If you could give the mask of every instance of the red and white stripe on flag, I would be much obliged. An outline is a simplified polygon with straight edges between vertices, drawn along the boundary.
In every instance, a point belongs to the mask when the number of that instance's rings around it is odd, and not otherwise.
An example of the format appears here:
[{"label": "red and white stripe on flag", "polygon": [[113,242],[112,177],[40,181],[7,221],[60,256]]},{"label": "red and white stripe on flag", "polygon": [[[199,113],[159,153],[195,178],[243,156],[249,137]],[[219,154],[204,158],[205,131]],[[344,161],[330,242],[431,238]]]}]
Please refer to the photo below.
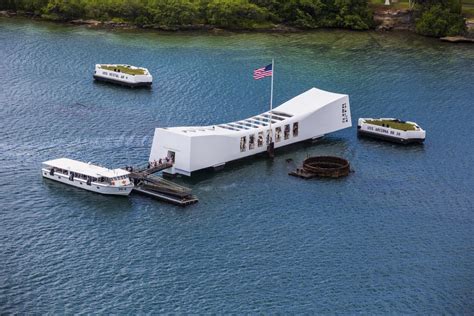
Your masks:
[{"label": "red and white stripe on flag", "polygon": [[256,81],[265,77],[272,76],[272,64],[270,64],[265,67],[257,68],[259,69],[254,70],[253,77]]}]

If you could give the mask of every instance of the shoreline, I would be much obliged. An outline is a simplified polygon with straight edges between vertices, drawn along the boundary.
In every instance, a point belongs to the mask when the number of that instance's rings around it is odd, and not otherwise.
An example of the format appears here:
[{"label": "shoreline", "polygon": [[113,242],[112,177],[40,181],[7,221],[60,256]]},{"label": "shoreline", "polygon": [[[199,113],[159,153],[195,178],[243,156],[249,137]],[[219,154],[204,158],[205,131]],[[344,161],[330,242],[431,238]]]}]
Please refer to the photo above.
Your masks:
[{"label": "shoreline", "polygon": [[170,32],[170,33],[179,32],[191,32],[195,31],[199,32],[222,33],[220,32],[241,33],[299,33],[308,31],[314,29],[301,29],[281,24],[275,25],[270,28],[263,27],[261,28],[251,28],[231,29],[221,28],[211,25],[204,24],[186,25],[181,25],[169,26],[153,24],[144,25],[140,26],[129,22],[121,21],[121,22],[110,20],[106,21],[102,21],[91,19],[76,19],[72,20],[62,19],[52,19],[29,12],[0,11],[0,17],[11,18],[20,18],[38,21],[50,22],[63,25],[84,26],[89,28],[117,30],[140,30]]},{"label": "shoreline", "polygon": [[[388,33],[396,31],[408,32],[422,37],[426,37],[415,32],[412,12],[408,10],[381,10],[374,13],[374,20],[377,27],[366,30],[356,30],[345,28],[322,28],[306,29],[298,28],[282,24],[276,24],[271,27],[253,28],[227,29],[205,24],[168,26],[152,24],[140,26],[129,22],[108,20],[109,21],[102,21],[91,19],[76,19],[72,20],[62,19],[53,19],[41,16],[31,12],[20,12],[8,11],[0,11],[0,17],[10,18],[27,19],[35,21],[49,22],[66,26],[81,26],[93,29],[116,30],[137,30],[173,33],[184,32],[182,33],[203,32],[212,34],[235,33],[273,33],[280,34],[303,33],[321,30],[343,30],[363,33],[372,31],[373,32]],[[468,31],[467,36],[445,37],[435,39],[448,43],[474,43],[472,34]]]}]

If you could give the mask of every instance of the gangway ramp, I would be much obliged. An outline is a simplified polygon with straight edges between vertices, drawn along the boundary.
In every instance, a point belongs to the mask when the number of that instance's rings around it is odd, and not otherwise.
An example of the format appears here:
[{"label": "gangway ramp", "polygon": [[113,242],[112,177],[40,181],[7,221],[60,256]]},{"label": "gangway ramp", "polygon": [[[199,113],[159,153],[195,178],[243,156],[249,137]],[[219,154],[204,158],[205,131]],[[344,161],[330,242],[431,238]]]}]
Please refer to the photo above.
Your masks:
[{"label": "gangway ramp", "polygon": [[184,206],[197,203],[199,198],[192,194],[192,189],[182,186],[158,176],[152,174],[173,167],[172,163],[168,162],[164,162],[160,164],[147,164],[146,166],[130,167],[126,167],[124,168],[130,172],[130,177],[135,185],[133,192],[134,192],[164,201],[170,203],[177,205]]}]

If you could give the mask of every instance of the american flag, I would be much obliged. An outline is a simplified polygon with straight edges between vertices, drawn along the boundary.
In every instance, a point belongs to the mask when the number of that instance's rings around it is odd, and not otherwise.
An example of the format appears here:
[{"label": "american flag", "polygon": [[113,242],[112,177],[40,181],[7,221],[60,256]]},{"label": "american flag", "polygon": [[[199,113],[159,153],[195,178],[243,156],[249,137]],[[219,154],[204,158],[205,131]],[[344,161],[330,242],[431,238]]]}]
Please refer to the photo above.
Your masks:
[{"label": "american flag", "polygon": [[268,76],[272,76],[272,64],[270,64],[265,67],[257,68],[259,69],[254,70],[253,77],[256,80],[258,80]]}]

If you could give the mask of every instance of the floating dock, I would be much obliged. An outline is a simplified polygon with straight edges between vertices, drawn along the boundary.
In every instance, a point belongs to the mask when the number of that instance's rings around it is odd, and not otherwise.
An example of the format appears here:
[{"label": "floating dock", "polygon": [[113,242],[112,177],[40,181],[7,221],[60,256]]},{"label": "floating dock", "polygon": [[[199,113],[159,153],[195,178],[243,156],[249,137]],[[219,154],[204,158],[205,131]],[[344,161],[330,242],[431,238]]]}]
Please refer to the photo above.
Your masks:
[{"label": "floating dock", "polygon": [[155,191],[139,186],[133,189],[133,193],[134,192],[144,195],[173,204],[181,206],[185,206],[197,203],[198,201],[197,197],[193,195],[186,196],[182,198],[162,193]]},{"label": "floating dock", "polygon": [[130,177],[134,183],[133,192],[148,196],[159,200],[177,205],[184,206],[194,204],[198,202],[198,198],[192,194],[192,190],[183,186],[177,184],[154,175],[153,174],[162,170],[172,167],[172,162],[164,162],[159,164],[149,164],[145,167],[125,167],[126,170],[130,172]]},{"label": "floating dock", "polygon": [[426,131],[421,128],[417,123],[409,121],[404,121],[394,118],[380,118],[376,119],[372,118],[359,118],[358,122],[357,131],[358,135],[361,136],[369,137],[397,143],[406,145],[409,144],[419,144],[424,142],[426,135]]}]

